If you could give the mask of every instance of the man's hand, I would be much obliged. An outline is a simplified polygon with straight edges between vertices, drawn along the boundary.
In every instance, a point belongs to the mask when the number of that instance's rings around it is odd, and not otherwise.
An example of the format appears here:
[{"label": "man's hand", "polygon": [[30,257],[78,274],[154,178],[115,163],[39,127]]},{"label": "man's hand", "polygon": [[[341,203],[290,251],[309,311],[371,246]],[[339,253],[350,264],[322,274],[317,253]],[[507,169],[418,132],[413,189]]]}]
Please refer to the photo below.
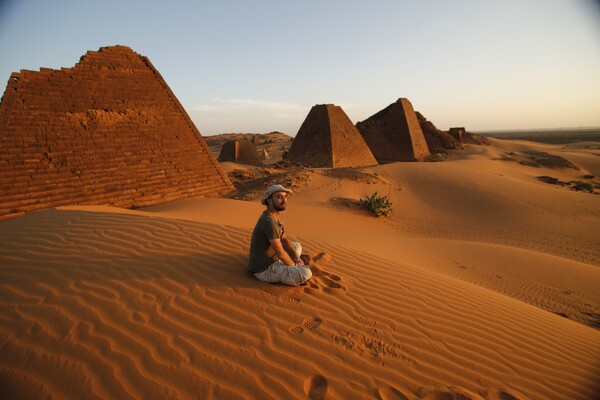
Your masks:
[{"label": "man's hand", "polygon": [[275,251],[277,256],[285,265],[292,266],[296,265],[295,260],[292,260],[292,259],[286,251],[280,239],[273,239],[269,241],[271,245]]}]

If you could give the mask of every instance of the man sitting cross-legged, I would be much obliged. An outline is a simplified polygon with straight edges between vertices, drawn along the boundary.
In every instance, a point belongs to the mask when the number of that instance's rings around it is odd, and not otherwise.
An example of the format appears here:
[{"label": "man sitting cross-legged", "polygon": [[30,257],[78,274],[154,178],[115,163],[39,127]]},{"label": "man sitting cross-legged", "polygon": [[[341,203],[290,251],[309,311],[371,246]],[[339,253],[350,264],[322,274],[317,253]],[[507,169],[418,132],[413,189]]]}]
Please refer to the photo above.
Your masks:
[{"label": "man sitting cross-legged", "polygon": [[291,242],[285,235],[282,217],[282,212],[286,210],[288,194],[293,192],[281,185],[273,185],[267,189],[260,202],[267,207],[258,220],[252,234],[248,267],[257,279],[267,282],[274,283],[280,282],[287,285],[294,286],[303,284],[312,277],[312,272],[301,259],[302,247],[298,242]]}]

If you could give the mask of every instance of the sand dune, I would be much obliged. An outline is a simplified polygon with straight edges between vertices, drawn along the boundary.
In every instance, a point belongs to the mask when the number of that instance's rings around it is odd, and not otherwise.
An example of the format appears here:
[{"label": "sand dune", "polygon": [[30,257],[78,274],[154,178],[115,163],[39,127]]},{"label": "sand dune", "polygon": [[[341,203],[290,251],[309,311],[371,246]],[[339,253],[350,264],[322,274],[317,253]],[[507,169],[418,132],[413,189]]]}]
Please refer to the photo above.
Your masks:
[{"label": "sand dune", "polygon": [[[4,398],[74,398],[357,399],[590,399],[600,396],[600,329],[599,209],[597,195],[575,192],[536,181],[535,176],[552,173],[566,179],[595,171],[596,159],[584,150],[572,160],[581,170],[547,170],[496,159],[505,151],[522,151],[531,144],[512,143],[470,148],[446,162],[389,164],[357,171],[321,171],[291,197],[285,230],[301,241],[313,258],[314,278],[305,286],[296,288],[261,283],[245,272],[251,228],[262,209],[259,203],[224,199],[197,199],[136,210],[77,206],[48,210],[0,223],[0,388]],[[379,219],[330,199],[356,199],[376,191],[391,196],[395,212],[389,219]],[[543,151],[573,151],[556,145]]]}]

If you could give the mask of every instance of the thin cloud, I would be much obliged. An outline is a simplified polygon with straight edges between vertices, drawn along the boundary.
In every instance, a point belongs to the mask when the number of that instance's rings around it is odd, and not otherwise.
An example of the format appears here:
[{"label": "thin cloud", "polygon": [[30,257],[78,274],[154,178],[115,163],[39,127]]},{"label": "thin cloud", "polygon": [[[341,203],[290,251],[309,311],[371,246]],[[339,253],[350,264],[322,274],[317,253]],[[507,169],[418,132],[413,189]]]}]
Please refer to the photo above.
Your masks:
[{"label": "thin cloud", "polygon": [[292,103],[276,102],[254,99],[235,99],[213,98],[201,104],[196,104],[185,108],[202,131],[211,134],[223,132],[259,132],[263,131],[267,132],[277,130],[285,132],[296,132],[310,108]]},{"label": "thin cloud", "polygon": [[188,111],[203,112],[210,112],[217,111],[220,109],[219,108],[213,105],[204,104],[202,105],[193,105],[187,108]]},{"label": "thin cloud", "polygon": [[291,103],[277,102],[273,102],[264,100],[250,99],[233,99],[213,98],[204,104],[194,105],[188,108],[189,111],[208,113],[228,113],[226,114],[237,113],[244,114],[257,112],[262,113],[268,113],[275,118],[291,118],[295,119],[307,112],[306,107]]}]

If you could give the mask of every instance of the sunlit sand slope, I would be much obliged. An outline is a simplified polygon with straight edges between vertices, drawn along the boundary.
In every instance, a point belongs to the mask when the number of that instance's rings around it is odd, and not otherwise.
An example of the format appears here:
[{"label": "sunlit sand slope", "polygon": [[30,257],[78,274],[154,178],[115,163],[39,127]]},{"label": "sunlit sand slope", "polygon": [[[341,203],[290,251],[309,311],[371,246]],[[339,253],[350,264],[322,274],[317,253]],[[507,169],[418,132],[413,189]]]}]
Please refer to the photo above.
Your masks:
[{"label": "sunlit sand slope", "polygon": [[245,272],[250,228],[158,217],[140,212],[111,212],[106,209],[93,212],[82,210],[51,210],[0,223],[0,385],[5,398],[177,398],[278,399],[282,398],[467,399],[591,399],[600,394],[597,384],[600,331],[496,292],[433,271],[418,263],[395,261],[320,238],[303,235],[304,249],[313,255],[315,276],[306,287],[292,288],[259,282]]}]

